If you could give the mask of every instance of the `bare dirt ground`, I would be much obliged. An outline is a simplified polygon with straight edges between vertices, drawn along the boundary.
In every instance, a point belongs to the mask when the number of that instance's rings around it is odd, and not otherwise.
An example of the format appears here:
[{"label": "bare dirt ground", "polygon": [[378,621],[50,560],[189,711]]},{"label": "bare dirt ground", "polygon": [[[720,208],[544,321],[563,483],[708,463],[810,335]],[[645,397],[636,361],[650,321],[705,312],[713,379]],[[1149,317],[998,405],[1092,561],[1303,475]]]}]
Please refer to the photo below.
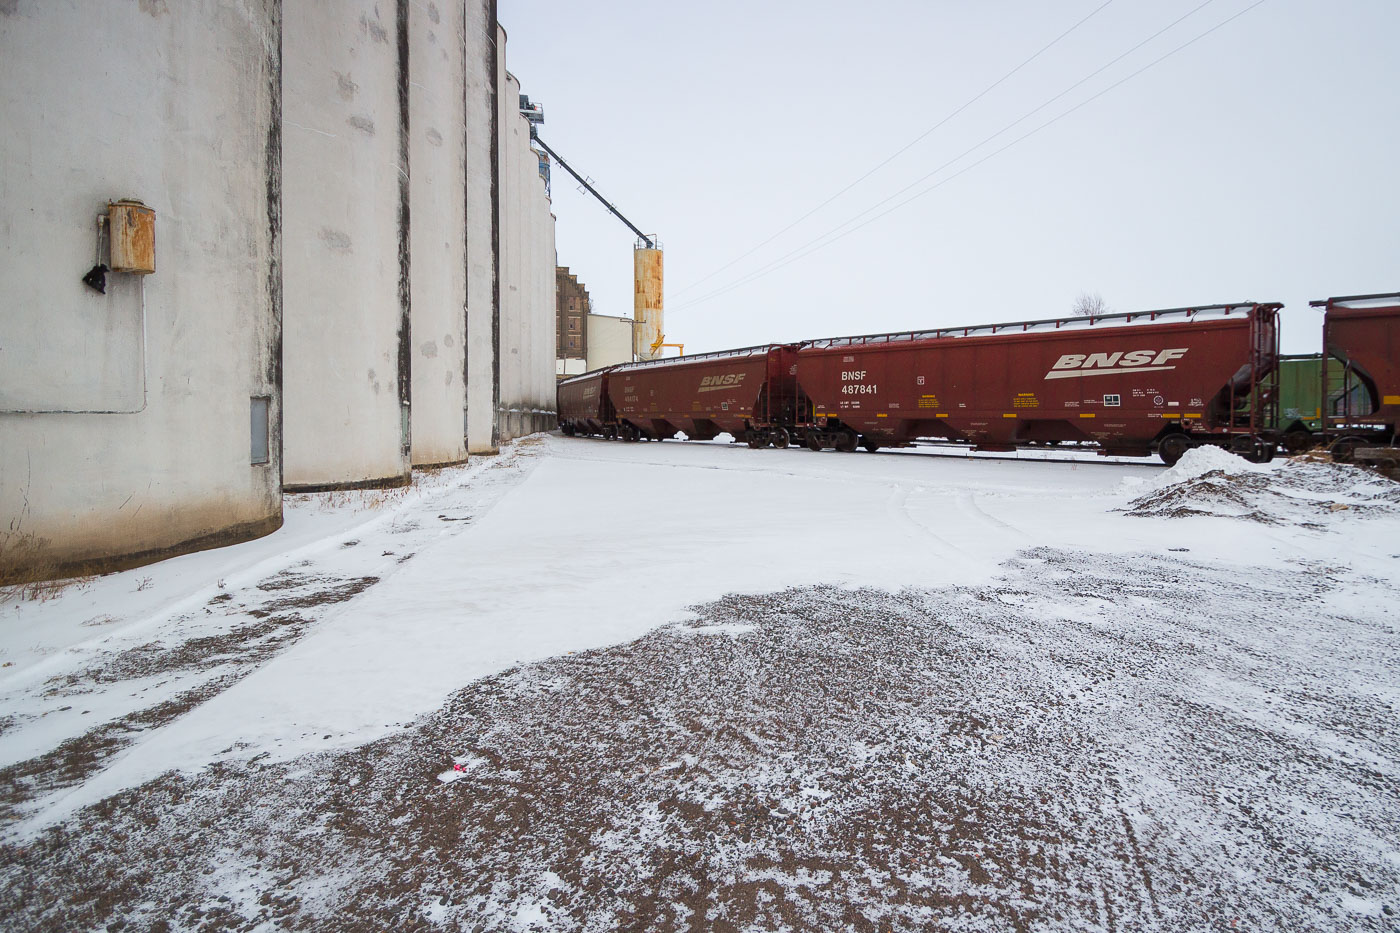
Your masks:
[{"label": "bare dirt ground", "polygon": [[543,661],[470,684],[439,712],[374,745],[279,763],[222,764],[193,776],[172,775],[109,799],[26,843],[0,846],[0,915],[11,930],[1112,930],[1391,930],[1400,927],[1400,658],[1395,586],[1326,565],[1244,575],[1190,558],[1110,557],[1043,549],[1024,552],[999,586],[886,593],[820,588],[722,600],[698,609],[698,616],[625,645]]}]

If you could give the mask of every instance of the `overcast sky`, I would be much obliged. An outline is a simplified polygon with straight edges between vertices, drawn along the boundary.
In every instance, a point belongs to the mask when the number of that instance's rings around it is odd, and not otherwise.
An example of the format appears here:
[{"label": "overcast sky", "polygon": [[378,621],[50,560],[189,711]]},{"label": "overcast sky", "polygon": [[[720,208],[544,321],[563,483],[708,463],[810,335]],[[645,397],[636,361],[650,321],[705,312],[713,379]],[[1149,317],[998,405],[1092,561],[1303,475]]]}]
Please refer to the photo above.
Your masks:
[{"label": "overcast sky", "polygon": [[[1068,312],[1079,292],[1099,292],[1111,309],[1125,311],[1247,300],[1285,301],[1284,351],[1315,351],[1321,321],[1308,299],[1400,289],[1400,0],[1013,0],[897,2],[543,2],[500,0],[509,68],[546,112],[540,135],[666,250],[666,337],[693,352],[802,338],[1049,317]],[[580,275],[601,314],[631,315],[633,234],[556,167],[553,194],[559,262]],[[785,232],[773,237],[906,146],[904,152]]]}]

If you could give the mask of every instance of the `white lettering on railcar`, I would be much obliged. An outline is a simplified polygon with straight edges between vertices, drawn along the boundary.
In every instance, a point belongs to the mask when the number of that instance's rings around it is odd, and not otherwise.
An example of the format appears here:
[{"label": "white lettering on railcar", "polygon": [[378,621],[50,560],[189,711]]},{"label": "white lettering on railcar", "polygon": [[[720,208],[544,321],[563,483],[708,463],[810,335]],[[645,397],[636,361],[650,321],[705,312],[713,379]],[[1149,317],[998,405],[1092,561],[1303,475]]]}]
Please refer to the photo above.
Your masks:
[{"label": "white lettering on railcar", "polygon": [[1172,348],[1160,350],[1147,349],[1106,353],[1072,354],[1062,355],[1045,375],[1045,380],[1069,378],[1076,376],[1090,376],[1171,370],[1177,368],[1174,363],[1186,355],[1190,348]]},{"label": "white lettering on railcar", "polygon": [[872,383],[868,384],[864,382],[868,374],[867,370],[851,371],[842,370],[841,377],[843,384],[840,389],[842,395],[865,395],[878,393],[878,386]]}]

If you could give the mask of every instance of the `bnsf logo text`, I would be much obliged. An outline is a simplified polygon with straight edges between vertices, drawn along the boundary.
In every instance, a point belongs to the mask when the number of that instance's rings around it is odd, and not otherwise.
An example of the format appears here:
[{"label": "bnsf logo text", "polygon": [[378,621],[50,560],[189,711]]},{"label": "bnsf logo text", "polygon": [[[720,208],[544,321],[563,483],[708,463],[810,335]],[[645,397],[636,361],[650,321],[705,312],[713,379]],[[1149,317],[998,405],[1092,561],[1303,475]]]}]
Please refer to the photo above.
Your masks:
[{"label": "bnsf logo text", "polygon": [[742,383],[746,374],[740,373],[703,377],[698,392],[709,392],[737,386]]},{"label": "bnsf logo text", "polygon": [[1168,365],[1185,356],[1189,348],[1176,348],[1159,350],[1147,349],[1123,352],[1062,355],[1045,376],[1046,380],[1098,375],[1173,370],[1176,365]]}]

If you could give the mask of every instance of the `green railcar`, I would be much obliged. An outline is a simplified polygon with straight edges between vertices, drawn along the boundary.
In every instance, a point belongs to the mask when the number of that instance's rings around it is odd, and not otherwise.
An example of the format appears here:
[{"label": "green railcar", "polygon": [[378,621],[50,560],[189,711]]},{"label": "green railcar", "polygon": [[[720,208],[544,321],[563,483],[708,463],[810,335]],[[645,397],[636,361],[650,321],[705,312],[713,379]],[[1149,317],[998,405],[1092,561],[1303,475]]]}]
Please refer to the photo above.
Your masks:
[{"label": "green railcar", "polygon": [[1278,429],[1284,432],[1302,430],[1317,432],[1322,427],[1322,410],[1321,389],[1322,367],[1320,354],[1286,355],[1280,358],[1279,373],[1279,420]]},{"label": "green railcar", "polygon": [[1324,402],[1322,388],[1322,354],[1281,355],[1279,366],[1279,399],[1277,431],[1281,434],[1285,448],[1292,451],[1302,450],[1322,442],[1325,429],[1324,410],[1329,407],[1335,413],[1347,389],[1344,367],[1335,361],[1328,368],[1328,403]]}]

